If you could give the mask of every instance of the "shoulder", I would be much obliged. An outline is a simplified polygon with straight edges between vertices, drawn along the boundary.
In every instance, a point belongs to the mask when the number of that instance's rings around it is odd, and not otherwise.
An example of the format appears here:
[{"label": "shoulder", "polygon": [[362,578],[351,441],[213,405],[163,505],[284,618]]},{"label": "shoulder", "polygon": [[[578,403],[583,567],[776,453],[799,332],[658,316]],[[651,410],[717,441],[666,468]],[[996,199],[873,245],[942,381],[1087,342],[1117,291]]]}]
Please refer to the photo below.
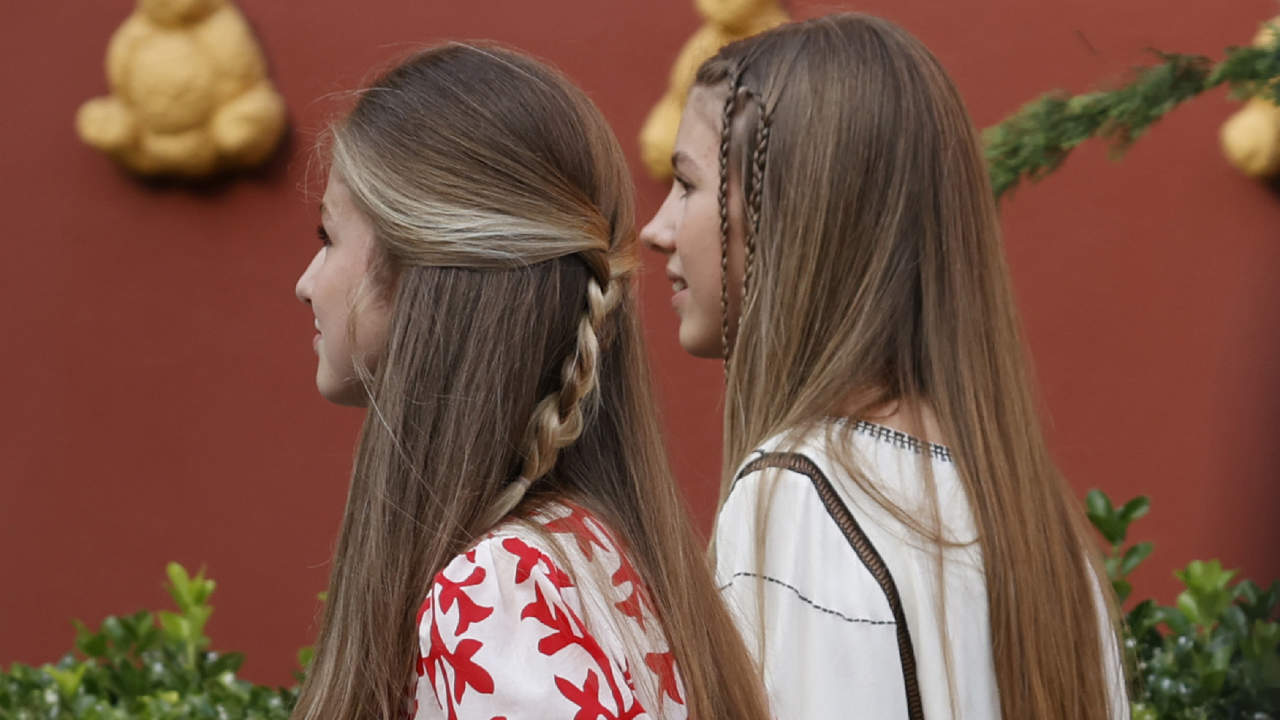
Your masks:
[{"label": "shoulder", "polygon": [[499,592],[531,583],[548,586],[544,590],[560,595],[576,587],[576,575],[582,574],[584,562],[597,561],[601,555],[615,556],[621,553],[604,523],[579,506],[557,502],[540,510],[531,518],[531,525],[510,521],[499,526],[487,534],[466,551],[456,556],[433,578],[432,594],[454,592],[459,588],[491,589]]},{"label": "shoulder", "polygon": [[456,636],[466,634],[475,625],[487,623],[497,613],[496,623],[508,622],[512,618],[518,619],[528,608],[530,602],[567,605],[574,599],[568,592],[575,587],[571,576],[553,556],[551,548],[534,533],[506,526],[487,535],[466,551],[456,556],[434,576],[430,590],[419,611],[419,627],[424,647],[432,641],[430,634],[450,633]]},{"label": "shoulder", "polygon": [[450,718],[487,718],[507,713],[525,704],[567,703],[573,697],[586,698],[579,671],[593,668],[598,676],[617,677],[592,635],[584,627],[572,580],[547,547],[521,533],[504,530],[485,537],[437,573],[417,616],[419,649],[415,698],[416,710],[438,707]]},{"label": "shoulder", "polygon": [[791,517],[798,505],[804,505],[819,498],[817,494],[824,484],[829,485],[828,472],[829,461],[823,445],[808,435],[780,435],[769,439],[756,448],[738,467],[717,519],[717,533],[723,525],[729,531],[740,521],[754,526],[774,518],[783,519]]},{"label": "shoulder", "polygon": [[759,448],[739,467],[729,492],[717,516],[715,530],[715,557],[720,583],[730,583],[736,576],[749,575],[763,564],[780,568],[803,559],[802,566],[810,565],[809,559],[822,557],[833,563],[848,551],[847,543],[839,528],[837,514],[848,512],[829,478],[826,459],[811,447],[770,441]]},{"label": "shoulder", "polygon": [[[532,718],[568,717],[585,710],[601,708],[608,713],[643,712],[626,659],[617,652],[621,644],[611,623],[600,622],[601,611],[626,614],[627,604],[614,605],[615,595],[601,599],[594,564],[609,569],[616,585],[626,585],[630,580],[617,547],[605,524],[578,506],[555,504],[539,511],[530,524],[510,522],[500,526],[450,561],[435,577],[418,614],[419,655],[415,698],[418,707],[439,706],[449,717],[466,718],[521,714]],[[631,591],[643,591],[637,578]]]}]

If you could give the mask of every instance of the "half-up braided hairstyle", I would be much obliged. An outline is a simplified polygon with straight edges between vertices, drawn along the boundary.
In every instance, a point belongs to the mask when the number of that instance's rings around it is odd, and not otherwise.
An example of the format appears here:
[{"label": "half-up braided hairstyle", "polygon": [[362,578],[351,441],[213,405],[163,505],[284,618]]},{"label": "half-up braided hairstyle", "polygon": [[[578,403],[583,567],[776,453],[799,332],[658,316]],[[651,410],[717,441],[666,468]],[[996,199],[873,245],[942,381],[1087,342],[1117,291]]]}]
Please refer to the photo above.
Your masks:
[{"label": "half-up braided hairstyle", "polygon": [[647,585],[685,685],[688,710],[696,717],[767,718],[762,690],[750,681],[753,665],[719,598],[667,464],[653,402],[631,275],[636,263],[633,190],[622,150],[600,113],[583,94],[557,72],[525,56],[499,47],[449,44],[414,55],[379,78],[330,131],[331,182],[342,182],[375,231],[369,286],[390,308],[386,347],[362,374],[370,408],[361,434],[316,650],[293,717],[301,719],[398,718],[417,651],[415,615],[436,573],[501,520],[521,523],[544,502],[567,500],[583,506],[608,525]]},{"label": "half-up braided hairstyle", "polygon": [[[866,15],[840,14],[782,26],[727,46],[698,69],[695,86],[725,94],[719,150],[722,268],[728,268],[730,197],[743,197],[745,273],[737,327],[729,326],[729,277],[722,278],[726,382],[722,501],[736,469],[767,439],[786,433],[802,437],[834,414],[861,418],[892,403],[931,410],[952,454],[974,516],[984,567],[1002,718],[1105,718],[1125,701],[1110,689],[1114,608],[1098,608],[1090,588],[1107,586],[1090,551],[1092,537],[1081,508],[1049,456],[1039,421],[994,203],[979,140],[959,94],[938,61],[920,42],[892,23]],[[895,506],[857,467],[849,423],[834,432],[831,451],[848,475],[898,519],[942,547],[949,542],[938,527]],[[925,488],[938,500],[928,463],[922,462]]]}]

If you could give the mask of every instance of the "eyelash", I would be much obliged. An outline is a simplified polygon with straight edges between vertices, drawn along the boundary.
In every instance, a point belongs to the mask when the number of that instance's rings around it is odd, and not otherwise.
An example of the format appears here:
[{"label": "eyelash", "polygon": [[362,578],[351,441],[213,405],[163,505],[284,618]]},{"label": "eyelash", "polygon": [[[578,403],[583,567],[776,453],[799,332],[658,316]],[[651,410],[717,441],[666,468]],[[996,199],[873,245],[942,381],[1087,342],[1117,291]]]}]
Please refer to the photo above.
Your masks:
[{"label": "eyelash", "polygon": [[317,235],[323,246],[327,247],[332,243],[329,236],[323,225],[318,225],[316,229]]},{"label": "eyelash", "polygon": [[693,188],[692,185],[679,176],[673,176],[675,182],[681,189],[681,196],[686,198]]}]

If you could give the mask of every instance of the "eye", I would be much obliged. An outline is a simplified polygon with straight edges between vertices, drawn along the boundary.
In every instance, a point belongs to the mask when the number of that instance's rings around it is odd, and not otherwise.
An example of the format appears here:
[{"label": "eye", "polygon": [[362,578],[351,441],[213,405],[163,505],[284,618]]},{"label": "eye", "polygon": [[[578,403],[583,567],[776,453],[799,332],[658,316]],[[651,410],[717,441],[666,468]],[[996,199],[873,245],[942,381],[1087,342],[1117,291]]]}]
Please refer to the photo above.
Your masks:
[{"label": "eye", "polygon": [[687,197],[693,189],[693,185],[679,175],[673,175],[675,185],[680,188],[682,199]]},{"label": "eye", "polygon": [[323,246],[327,247],[330,246],[331,242],[330,238],[323,225],[318,225],[316,229],[317,235]]}]

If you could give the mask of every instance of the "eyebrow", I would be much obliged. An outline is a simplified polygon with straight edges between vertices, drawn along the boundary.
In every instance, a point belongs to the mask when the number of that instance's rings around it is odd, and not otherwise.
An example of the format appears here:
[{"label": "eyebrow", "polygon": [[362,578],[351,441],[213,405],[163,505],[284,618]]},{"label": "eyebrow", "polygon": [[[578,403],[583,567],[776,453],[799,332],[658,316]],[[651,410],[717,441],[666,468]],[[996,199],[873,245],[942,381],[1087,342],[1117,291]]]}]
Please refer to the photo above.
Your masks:
[{"label": "eyebrow", "polygon": [[673,170],[679,171],[682,164],[690,166],[690,169],[697,170],[697,165],[689,155],[683,151],[677,150],[671,155],[671,163]]}]

